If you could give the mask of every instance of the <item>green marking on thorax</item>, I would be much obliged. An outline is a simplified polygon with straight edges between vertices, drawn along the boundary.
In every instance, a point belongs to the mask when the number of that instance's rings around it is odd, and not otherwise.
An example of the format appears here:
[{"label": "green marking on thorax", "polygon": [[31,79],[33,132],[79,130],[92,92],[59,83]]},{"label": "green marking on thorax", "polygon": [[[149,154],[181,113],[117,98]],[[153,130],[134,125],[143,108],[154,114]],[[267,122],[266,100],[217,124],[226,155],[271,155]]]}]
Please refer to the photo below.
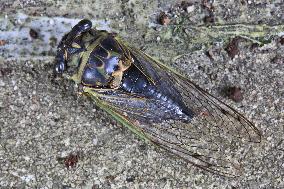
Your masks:
[{"label": "green marking on thorax", "polygon": [[80,66],[77,73],[74,74],[71,78],[75,83],[79,83],[81,82],[83,73],[86,65],[87,65],[90,55],[92,52],[100,43],[107,35],[105,32],[101,32],[101,36],[95,41],[94,42],[87,45],[86,44],[86,48],[87,50],[80,53],[81,61]]}]

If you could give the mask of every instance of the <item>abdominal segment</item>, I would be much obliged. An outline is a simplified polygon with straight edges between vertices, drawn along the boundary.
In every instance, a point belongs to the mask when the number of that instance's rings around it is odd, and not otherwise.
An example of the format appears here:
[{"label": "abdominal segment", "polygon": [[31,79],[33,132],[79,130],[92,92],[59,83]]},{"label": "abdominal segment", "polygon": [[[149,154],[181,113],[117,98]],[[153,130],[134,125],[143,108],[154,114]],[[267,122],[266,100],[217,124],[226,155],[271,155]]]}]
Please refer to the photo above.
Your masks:
[{"label": "abdominal segment", "polygon": [[[193,116],[193,112],[189,109],[181,102],[176,102],[167,94],[161,90],[157,88],[154,84],[150,82],[144,74],[137,68],[133,65],[132,65],[125,71],[124,72],[120,88],[126,92],[143,97],[141,98],[153,99],[161,105],[157,111],[164,111],[165,113],[165,118],[169,119],[188,120],[192,118]],[[153,106],[153,108],[158,108],[157,106]]]}]

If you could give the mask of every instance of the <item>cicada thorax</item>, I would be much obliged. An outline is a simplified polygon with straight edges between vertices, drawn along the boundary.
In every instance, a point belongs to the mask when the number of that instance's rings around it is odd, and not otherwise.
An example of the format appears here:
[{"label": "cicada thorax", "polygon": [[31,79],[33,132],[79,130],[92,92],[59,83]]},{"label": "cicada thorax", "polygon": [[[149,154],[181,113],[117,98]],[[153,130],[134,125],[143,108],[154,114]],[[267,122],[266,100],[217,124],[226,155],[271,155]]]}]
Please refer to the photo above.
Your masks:
[{"label": "cicada thorax", "polygon": [[110,88],[114,89],[120,86],[124,71],[128,69],[132,65],[133,60],[129,53],[127,49],[120,45],[113,35],[105,32],[101,34],[99,38],[88,41],[89,37],[86,37],[81,40],[86,41],[86,51],[82,52],[79,66],[81,71],[81,83],[86,86],[97,88]]}]

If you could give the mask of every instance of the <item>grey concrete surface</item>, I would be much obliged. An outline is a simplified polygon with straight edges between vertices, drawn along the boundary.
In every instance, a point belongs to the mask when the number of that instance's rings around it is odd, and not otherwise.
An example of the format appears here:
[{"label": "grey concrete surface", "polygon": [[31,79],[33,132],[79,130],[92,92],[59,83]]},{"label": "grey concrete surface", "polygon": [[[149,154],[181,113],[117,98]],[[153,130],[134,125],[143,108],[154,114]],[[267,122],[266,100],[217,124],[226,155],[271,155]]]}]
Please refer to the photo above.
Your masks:
[{"label": "grey concrete surface", "polygon": [[[0,121],[0,188],[213,188],[284,188],[284,136],[284,60],[283,49],[284,1],[275,1],[254,0],[248,1],[209,1],[205,4],[200,1],[164,1],[112,0],[107,2],[98,0],[70,1],[10,1],[0,0]],[[244,113],[263,133],[262,143],[247,147],[252,149],[253,153],[245,159],[246,171],[242,176],[235,178],[226,178],[200,170],[145,143],[84,97],[79,97],[71,82],[54,79],[52,71],[56,46],[63,34],[82,18],[90,18],[97,28],[117,32],[122,38],[186,75],[196,83],[224,101]],[[218,91],[220,87],[228,84],[241,87],[245,97],[241,102],[236,103],[221,96]],[[238,55],[231,59],[225,49],[228,42],[235,36],[241,36]],[[166,12],[171,20],[168,26],[160,26],[155,19],[162,11]],[[205,23],[203,18],[209,14],[209,9],[213,10],[215,23]],[[76,165],[68,167],[66,158],[73,154]],[[31,28],[37,32],[36,38],[30,35]],[[211,53],[209,58],[206,52]]]}]

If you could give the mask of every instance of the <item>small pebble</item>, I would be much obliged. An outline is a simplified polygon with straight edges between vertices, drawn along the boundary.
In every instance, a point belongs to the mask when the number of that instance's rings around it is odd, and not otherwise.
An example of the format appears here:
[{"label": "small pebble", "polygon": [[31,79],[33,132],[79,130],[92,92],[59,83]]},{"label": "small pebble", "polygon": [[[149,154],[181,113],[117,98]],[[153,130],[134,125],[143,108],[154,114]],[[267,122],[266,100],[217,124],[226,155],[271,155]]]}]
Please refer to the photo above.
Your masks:
[{"label": "small pebble", "polygon": [[79,160],[79,156],[75,154],[70,154],[69,156],[65,158],[64,163],[67,168],[71,168],[75,166],[78,162]]},{"label": "small pebble", "polygon": [[6,41],[4,40],[0,40],[0,46],[4,46],[6,43]]},{"label": "small pebble", "polygon": [[30,36],[34,39],[37,39],[38,37],[38,32],[36,30],[32,29],[31,28],[29,32]]},{"label": "small pebble", "polygon": [[193,12],[195,8],[193,4],[192,6],[188,6],[186,9],[187,13],[189,13]]},{"label": "small pebble", "polygon": [[170,19],[166,13],[164,12],[163,12],[159,15],[158,20],[158,22],[162,25],[168,25],[170,23]]},{"label": "small pebble", "polygon": [[239,48],[238,50],[239,38],[235,38],[233,39],[232,39],[226,47],[225,49],[227,52],[230,58],[232,59],[237,55],[240,53]]},{"label": "small pebble", "polygon": [[225,87],[222,91],[225,96],[232,100],[236,102],[241,102],[243,99],[243,95],[240,87],[232,86],[228,87]]}]

